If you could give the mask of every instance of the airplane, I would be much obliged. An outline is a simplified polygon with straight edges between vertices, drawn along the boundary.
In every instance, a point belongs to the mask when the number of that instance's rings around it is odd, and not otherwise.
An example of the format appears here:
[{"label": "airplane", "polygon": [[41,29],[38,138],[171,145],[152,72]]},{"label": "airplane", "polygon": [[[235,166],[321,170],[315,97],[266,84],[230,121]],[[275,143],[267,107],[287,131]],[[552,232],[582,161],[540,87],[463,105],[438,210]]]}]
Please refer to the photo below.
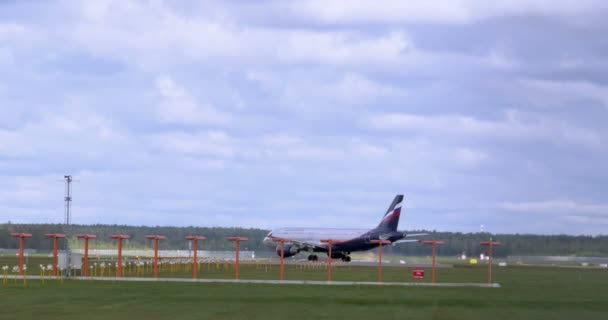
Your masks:
[{"label": "airplane", "polygon": [[329,249],[328,244],[320,241],[326,239],[332,239],[331,256],[332,259],[340,259],[346,262],[351,262],[350,252],[365,251],[379,246],[371,240],[388,240],[393,244],[405,242],[417,242],[417,239],[404,239],[407,237],[422,236],[427,234],[407,234],[401,231],[397,231],[398,224],[404,199],[404,195],[396,195],[393,201],[384,215],[378,226],[371,230],[365,229],[310,228],[282,228],[273,230],[264,238],[263,244],[271,248],[276,249],[277,255],[281,256],[281,246],[276,240],[284,239],[283,257],[290,257],[302,252],[312,252],[308,257],[309,262],[318,260],[317,252],[323,252],[329,255]]}]

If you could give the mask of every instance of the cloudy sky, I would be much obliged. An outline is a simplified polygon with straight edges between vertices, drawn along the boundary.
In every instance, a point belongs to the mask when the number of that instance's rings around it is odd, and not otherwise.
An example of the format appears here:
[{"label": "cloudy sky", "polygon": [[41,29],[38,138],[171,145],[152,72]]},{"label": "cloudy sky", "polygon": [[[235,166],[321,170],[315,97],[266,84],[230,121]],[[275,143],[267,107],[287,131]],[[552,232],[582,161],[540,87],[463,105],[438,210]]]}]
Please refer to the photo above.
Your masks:
[{"label": "cloudy sky", "polygon": [[0,221],[59,223],[63,221],[64,174],[73,174],[73,223],[272,227],[290,226],[373,227],[396,193],[404,193],[407,200],[399,227],[474,232],[481,228],[494,233],[608,234],[608,2],[604,1],[378,1],[197,1],[0,1]]}]

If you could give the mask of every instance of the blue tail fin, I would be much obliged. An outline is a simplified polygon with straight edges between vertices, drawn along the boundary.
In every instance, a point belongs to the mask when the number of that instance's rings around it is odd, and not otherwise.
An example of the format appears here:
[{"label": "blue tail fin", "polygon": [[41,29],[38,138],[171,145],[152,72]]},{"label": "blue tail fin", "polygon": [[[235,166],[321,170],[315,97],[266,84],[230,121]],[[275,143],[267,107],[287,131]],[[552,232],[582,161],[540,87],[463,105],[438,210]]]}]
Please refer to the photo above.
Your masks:
[{"label": "blue tail fin", "polygon": [[381,229],[389,231],[395,231],[397,230],[402,204],[404,199],[404,195],[397,195],[389,207],[382,220],[376,229]]}]

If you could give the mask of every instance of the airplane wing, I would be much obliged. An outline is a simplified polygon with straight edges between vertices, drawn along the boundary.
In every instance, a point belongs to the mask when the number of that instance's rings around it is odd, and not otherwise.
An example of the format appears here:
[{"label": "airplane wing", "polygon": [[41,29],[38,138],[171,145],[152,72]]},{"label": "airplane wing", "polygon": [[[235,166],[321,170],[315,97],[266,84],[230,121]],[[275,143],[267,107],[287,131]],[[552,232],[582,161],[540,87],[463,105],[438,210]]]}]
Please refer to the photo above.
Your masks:
[{"label": "airplane wing", "polygon": [[290,240],[287,242],[294,244],[300,248],[319,249],[324,249],[328,247],[322,243],[308,242],[297,240]]},{"label": "airplane wing", "polygon": [[[299,240],[293,240],[291,239],[287,242],[295,245],[302,249],[304,248],[311,249],[323,249],[327,250],[328,246],[326,243],[316,242],[303,241]],[[339,244],[347,242],[348,241],[336,241],[332,243],[334,244],[332,245],[339,245]]]}]

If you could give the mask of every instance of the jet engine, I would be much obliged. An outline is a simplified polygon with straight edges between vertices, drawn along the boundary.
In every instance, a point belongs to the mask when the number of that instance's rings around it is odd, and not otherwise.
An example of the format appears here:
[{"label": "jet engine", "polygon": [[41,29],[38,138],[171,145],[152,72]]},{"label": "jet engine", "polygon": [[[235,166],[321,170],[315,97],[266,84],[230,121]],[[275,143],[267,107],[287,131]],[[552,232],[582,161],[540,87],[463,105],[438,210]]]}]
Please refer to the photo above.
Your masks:
[{"label": "jet engine", "polygon": [[[284,247],[284,257],[290,257],[295,255],[299,253],[300,251],[300,249],[292,244],[285,244]],[[279,244],[276,248],[277,255],[280,256],[281,256],[281,247]]]}]

